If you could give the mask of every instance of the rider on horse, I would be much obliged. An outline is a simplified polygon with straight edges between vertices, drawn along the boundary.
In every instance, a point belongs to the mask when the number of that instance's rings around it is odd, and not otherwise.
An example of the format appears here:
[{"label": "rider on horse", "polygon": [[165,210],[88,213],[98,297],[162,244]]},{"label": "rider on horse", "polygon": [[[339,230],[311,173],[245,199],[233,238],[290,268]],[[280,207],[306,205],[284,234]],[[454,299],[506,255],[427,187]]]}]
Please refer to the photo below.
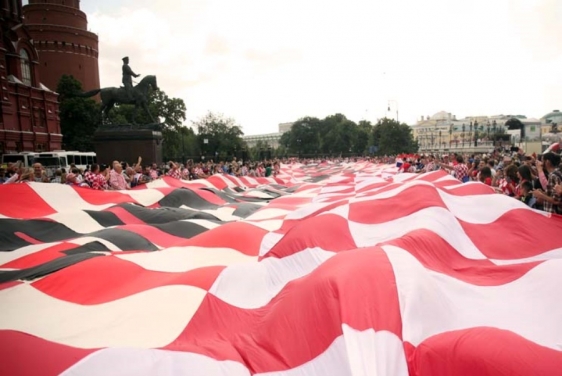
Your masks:
[{"label": "rider on horse", "polygon": [[123,60],[122,73],[122,82],[125,88],[125,92],[126,92],[128,98],[133,99],[133,94],[132,77],[136,77],[135,78],[140,76],[140,74],[135,74],[129,65],[129,57],[125,57],[121,60]]}]

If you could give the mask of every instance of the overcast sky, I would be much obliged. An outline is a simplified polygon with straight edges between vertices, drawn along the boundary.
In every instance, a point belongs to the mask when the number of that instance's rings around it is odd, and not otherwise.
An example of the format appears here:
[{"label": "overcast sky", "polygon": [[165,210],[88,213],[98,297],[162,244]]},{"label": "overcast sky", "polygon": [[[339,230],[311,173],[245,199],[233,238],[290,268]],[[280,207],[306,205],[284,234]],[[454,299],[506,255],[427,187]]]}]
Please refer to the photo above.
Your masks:
[{"label": "overcast sky", "polygon": [[[128,55],[134,72],[157,75],[159,85],[168,95],[182,98],[186,102],[188,122],[197,119],[210,110],[235,118],[246,134],[276,132],[278,123],[292,121],[307,115],[320,117],[339,112],[356,121],[365,118],[374,121],[386,115],[396,117],[394,108],[398,106],[400,120],[412,124],[423,115],[430,115],[443,110],[461,117],[474,115],[519,114],[539,118],[553,109],[562,109],[562,0],[347,0],[343,1],[309,0],[159,0],[82,0],[81,8],[88,14],[90,29],[100,36],[100,73],[102,86],[120,86],[121,57]],[[395,100],[392,112],[387,114],[388,100]]]}]

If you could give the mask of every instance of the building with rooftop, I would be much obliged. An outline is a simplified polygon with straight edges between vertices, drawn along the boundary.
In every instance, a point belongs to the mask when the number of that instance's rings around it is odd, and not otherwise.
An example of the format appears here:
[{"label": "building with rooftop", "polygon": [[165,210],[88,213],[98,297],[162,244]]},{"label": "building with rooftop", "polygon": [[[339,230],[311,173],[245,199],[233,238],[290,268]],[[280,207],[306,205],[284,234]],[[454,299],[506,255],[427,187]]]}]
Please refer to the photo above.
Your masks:
[{"label": "building with rooftop", "polygon": [[278,148],[281,137],[283,133],[290,131],[294,123],[292,122],[285,123],[280,123],[278,126],[278,132],[265,134],[251,135],[243,136],[243,139],[249,147],[255,147],[260,141],[262,145],[265,145],[274,149]]},{"label": "building with rooftop", "polygon": [[[421,151],[433,151],[459,149],[464,149],[468,151],[474,149],[492,149],[494,145],[492,136],[498,132],[507,132],[508,127],[507,122],[514,118],[518,119],[525,128],[525,141],[537,140],[541,137],[541,119],[527,118],[522,115],[469,116],[462,118],[457,118],[454,114],[442,111],[430,116],[422,117],[411,127],[414,139],[418,141]],[[524,141],[520,139],[518,132],[510,131],[514,135],[507,142],[515,143]],[[478,146],[474,147],[475,139]]]},{"label": "building with rooftop", "polygon": [[32,151],[38,152],[56,150],[61,148],[62,136],[60,129],[58,95],[43,85],[43,78],[39,68],[42,64],[31,33],[23,23],[22,0],[0,0],[0,154],[4,153]]},{"label": "building with rooftop", "polygon": [[71,75],[82,83],[82,88],[86,91],[100,88],[98,61],[98,36],[88,30],[88,23],[87,16],[80,8],[80,0],[29,0],[28,4],[23,7],[24,23],[35,45],[41,63],[38,68],[42,78],[42,83],[50,89],[55,91],[62,75]]}]

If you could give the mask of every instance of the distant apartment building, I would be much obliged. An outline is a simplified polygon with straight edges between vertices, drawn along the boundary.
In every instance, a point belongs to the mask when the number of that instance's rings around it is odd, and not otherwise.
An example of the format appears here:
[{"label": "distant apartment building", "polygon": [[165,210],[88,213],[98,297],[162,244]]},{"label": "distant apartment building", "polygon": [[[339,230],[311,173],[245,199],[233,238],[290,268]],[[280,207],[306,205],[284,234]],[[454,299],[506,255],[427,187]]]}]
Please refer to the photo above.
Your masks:
[{"label": "distant apartment building", "polygon": [[[448,112],[443,111],[437,113],[432,116],[423,117],[413,125],[411,127],[414,139],[417,140],[420,147],[420,151],[433,150],[440,150],[460,148],[470,148],[475,142],[482,147],[493,147],[491,135],[501,130],[507,131],[506,122],[515,117],[525,126],[525,136],[526,140],[538,140],[541,136],[542,131],[541,126],[541,120],[518,115],[474,116],[470,116],[460,119]],[[519,143],[518,134],[513,141]]]}]

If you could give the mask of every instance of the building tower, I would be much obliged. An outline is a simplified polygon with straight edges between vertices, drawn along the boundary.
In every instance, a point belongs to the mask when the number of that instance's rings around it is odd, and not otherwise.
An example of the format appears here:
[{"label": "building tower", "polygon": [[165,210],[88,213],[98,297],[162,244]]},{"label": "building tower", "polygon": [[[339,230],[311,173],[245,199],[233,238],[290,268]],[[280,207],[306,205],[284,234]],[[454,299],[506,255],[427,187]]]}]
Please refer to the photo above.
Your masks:
[{"label": "building tower", "polygon": [[98,60],[98,36],[87,30],[87,15],[80,10],[80,0],[29,0],[28,4],[23,7],[24,22],[34,42],[35,47],[39,55],[40,64],[39,71],[42,83],[51,90],[55,90],[62,75],[66,74],[71,75],[81,82],[84,90],[96,89],[100,87]]},{"label": "building tower", "polygon": [[41,84],[42,78],[38,72],[42,62],[36,49],[28,29],[23,23],[22,8],[22,0],[0,0],[0,154],[27,151],[35,151],[39,152],[60,149],[62,137],[58,115],[59,107],[57,94],[47,89]]}]

